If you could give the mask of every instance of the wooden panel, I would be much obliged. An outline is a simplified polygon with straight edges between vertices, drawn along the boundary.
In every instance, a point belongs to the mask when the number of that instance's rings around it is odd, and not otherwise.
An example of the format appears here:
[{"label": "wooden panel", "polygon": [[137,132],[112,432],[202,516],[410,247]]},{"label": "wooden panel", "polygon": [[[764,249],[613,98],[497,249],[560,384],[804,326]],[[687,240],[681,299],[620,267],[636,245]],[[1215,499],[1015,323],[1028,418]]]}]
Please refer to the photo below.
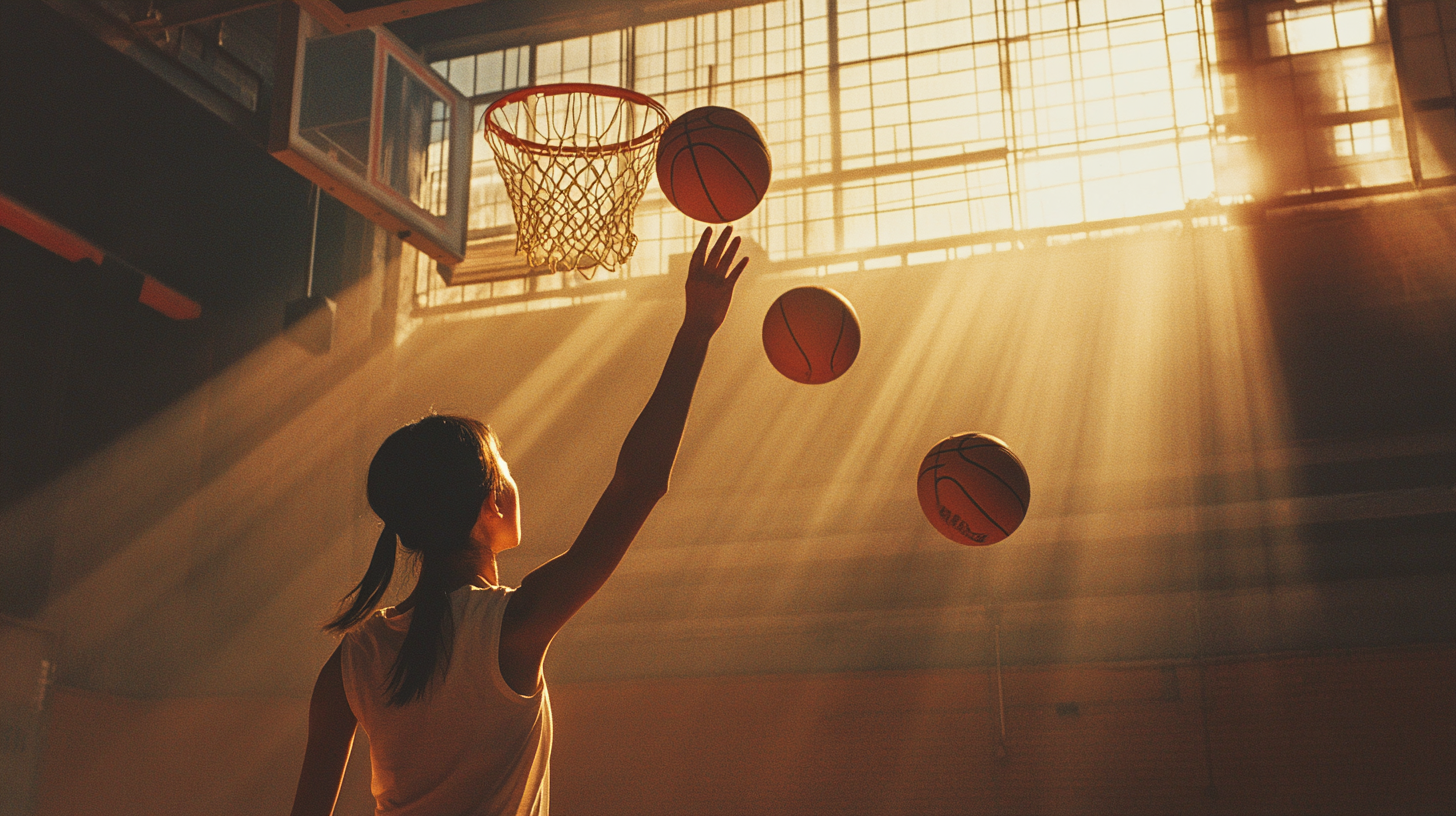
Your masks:
[{"label": "wooden panel", "polygon": [[146,701],[60,690],[53,696],[37,814],[107,814],[113,816],[208,813],[220,815],[287,812],[301,759],[307,703],[302,700],[225,698]]},{"label": "wooden panel", "polygon": [[[1003,745],[994,669],[692,678],[554,684],[553,811],[568,816],[711,816],[745,813],[792,816],[885,816],[889,814],[1359,814],[1451,812],[1456,800],[1456,648],[1447,646],[1194,664],[1076,665],[1007,668],[1003,675],[1006,738]],[[281,698],[226,698],[141,701],[62,690],[55,695],[38,814],[238,814],[283,812],[292,796],[304,744],[306,700]],[[368,749],[357,746],[337,814],[369,814]]]},{"label": "wooden panel", "polygon": [[1108,813],[1362,813],[1438,811],[1456,800],[1450,769],[1456,757],[1456,703],[1449,678],[1456,675],[1456,651],[1442,649],[1241,661],[1206,666],[1209,742],[1204,739],[1201,668],[1191,665],[1022,667],[1004,672],[1007,738],[1001,750],[994,671],[954,671],[604,682],[554,688],[558,730],[553,786],[558,811],[565,813],[677,814]]},{"label": "wooden panel", "polygon": [[1397,659],[1379,654],[1228,663],[1208,669],[1211,746],[1215,784],[1223,807],[1234,812],[1258,810],[1294,814],[1352,814],[1450,812],[1456,799],[1456,652],[1444,650],[1403,654]]}]

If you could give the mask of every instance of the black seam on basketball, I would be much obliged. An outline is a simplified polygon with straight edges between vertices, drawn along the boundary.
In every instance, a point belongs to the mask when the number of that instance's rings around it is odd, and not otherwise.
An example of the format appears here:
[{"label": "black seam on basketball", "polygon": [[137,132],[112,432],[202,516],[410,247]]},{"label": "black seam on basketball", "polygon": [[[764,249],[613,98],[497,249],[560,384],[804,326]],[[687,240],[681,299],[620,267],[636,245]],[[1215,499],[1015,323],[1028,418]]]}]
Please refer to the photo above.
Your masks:
[{"label": "black seam on basketball", "polygon": [[779,299],[778,303],[781,315],[791,338],[805,360],[808,370],[806,376],[806,380],[813,380],[813,375],[812,361],[809,357],[797,339],[791,325],[784,308],[783,301]]},{"label": "black seam on basketball", "polygon": [[933,456],[935,459],[935,463],[927,467],[918,474],[917,481],[927,473],[939,469],[943,466],[940,461],[940,452],[932,451],[922,460],[922,464]]},{"label": "black seam on basketball", "polygon": [[696,152],[691,149],[696,146],[691,137],[691,132],[686,132],[688,146],[679,149],[677,155],[674,156],[674,163],[684,150],[688,151],[694,166],[695,173],[698,178],[699,185],[702,189],[709,204],[720,219],[727,220],[714,201],[706,183],[702,176],[701,170],[698,164]]},{"label": "black seam on basketball", "polygon": [[[932,454],[935,458],[935,464],[919,475],[923,476],[927,472],[940,469],[943,466],[940,460],[941,456],[941,452],[934,452],[925,458],[929,458]],[[934,499],[939,506],[939,502],[938,483],[935,481],[940,478],[937,474],[932,476],[932,490]],[[918,482],[920,477],[916,477]]]},{"label": "black seam on basketball", "polygon": [[958,454],[964,460],[968,462],[972,461],[964,455],[965,451],[982,448],[993,447],[1003,447],[994,443],[986,443],[981,445],[972,445],[960,447],[949,448],[942,452],[949,453],[953,452]]},{"label": "black seam on basketball", "polygon": [[[719,153],[725,160],[735,171],[743,179],[749,190],[753,192],[755,196],[761,197],[764,194],[758,190],[752,181],[742,170],[734,160],[724,151],[715,145],[709,144],[695,145],[696,146],[707,148]],[[703,187],[711,202],[711,192],[708,192],[708,186],[704,180]],[[697,167],[696,156],[694,156],[695,169]],[[715,211],[717,211],[716,205],[714,205]],[[701,172],[699,171],[700,180],[701,178]]]},{"label": "black seam on basketball", "polygon": [[[675,196],[676,198],[675,179],[675,169],[677,156],[680,154],[680,150],[668,160],[668,182],[664,191],[672,204],[676,207]],[[660,162],[662,158],[662,153],[660,152],[657,160]],[[687,134],[684,134],[685,139]]]},{"label": "black seam on basketball", "polygon": [[1027,509],[1027,502],[1021,498],[1014,487],[1013,487],[1003,479],[994,471],[974,461],[962,457],[968,463],[975,467],[980,468],[1006,487],[1009,492],[1015,497],[1022,508],[1024,514]]},{"label": "black seam on basketball", "polygon": [[843,337],[847,316],[845,312],[841,309],[841,323],[837,337],[830,358],[830,364],[831,372],[836,372],[835,361],[837,356],[837,352]]},{"label": "black seam on basketball", "polygon": [[[1017,499],[1022,506],[1024,512],[1028,509],[1029,499],[1023,500],[1017,491],[993,472],[964,455],[964,451],[985,447],[1001,447],[1024,472],[1025,468],[1023,463],[1013,452],[1006,450],[1003,445],[995,442],[985,442],[977,445],[958,444],[956,447],[947,449],[943,452],[956,452],[962,460],[982,468],[1002,482]],[[976,439],[982,439],[982,434],[968,434],[960,440],[966,442]]]},{"label": "black seam on basketball", "polygon": [[947,448],[941,453],[955,453],[965,462],[974,464],[974,460],[972,460],[965,455],[965,451],[982,448],[1000,448],[1005,451],[1004,446],[994,443],[990,442],[978,445],[969,445]]},{"label": "black seam on basketball", "polygon": [[[768,164],[772,166],[772,154],[759,131],[746,131],[731,127],[716,124],[707,118],[693,122],[703,122],[707,123],[697,127],[693,127],[689,124],[684,126],[681,132],[683,137],[694,132],[706,130],[725,130],[742,136],[750,141],[752,145],[760,150]],[[670,144],[680,136],[675,135],[670,139],[665,139],[663,144]]]},{"label": "black seam on basketball", "polygon": [[711,129],[728,131],[745,137],[758,144],[762,144],[762,136],[755,130],[745,130],[734,127],[719,124],[709,119],[698,120],[708,124],[697,127],[692,127],[696,122],[689,124],[684,127],[684,132],[691,132]]},{"label": "black seam on basketball", "polygon": [[952,482],[986,519],[1005,535],[1011,534],[1004,528],[982,508],[963,486],[952,477],[942,477],[936,476],[937,488],[937,501],[939,501],[938,492],[938,485],[939,481],[943,480]]}]

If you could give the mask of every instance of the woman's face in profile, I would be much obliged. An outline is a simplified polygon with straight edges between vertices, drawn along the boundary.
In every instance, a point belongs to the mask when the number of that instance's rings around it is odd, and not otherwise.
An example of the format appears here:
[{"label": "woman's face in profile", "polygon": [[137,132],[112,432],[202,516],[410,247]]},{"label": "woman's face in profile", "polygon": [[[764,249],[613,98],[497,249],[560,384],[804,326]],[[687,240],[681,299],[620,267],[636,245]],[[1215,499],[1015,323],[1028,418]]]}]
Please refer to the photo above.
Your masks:
[{"label": "woman's face in profile", "polygon": [[518,489],[504,459],[499,460],[503,485],[501,491],[487,499],[472,534],[473,539],[489,548],[492,553],[500,553],[519,545],[521,536]]}]

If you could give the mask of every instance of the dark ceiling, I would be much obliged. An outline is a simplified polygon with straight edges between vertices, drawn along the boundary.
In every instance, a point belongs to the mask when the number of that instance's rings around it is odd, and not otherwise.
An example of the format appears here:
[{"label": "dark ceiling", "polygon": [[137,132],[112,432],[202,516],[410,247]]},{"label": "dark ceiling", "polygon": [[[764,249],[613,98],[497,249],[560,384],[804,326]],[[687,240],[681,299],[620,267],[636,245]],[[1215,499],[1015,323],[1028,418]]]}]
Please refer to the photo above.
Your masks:
[{"label": "dark ceiling", "polygon": [[431,60],[458,56],[499,48],[575,37],[757,3],[762,0],[642,0],[636,3],[617,0],[486,0],[474,4],[389,23],[388,27],[403,40]]},{"label": "dark ceiling", "polygon": [[[479,51],[577,36],[752,4],[762,0],[642,0],[633,3],[620,0],[488,0],[460,5],[461,0],[320,0],[331,3],[343,14],[385,9],[406,17],[385,23],[398,37],[430,59],[446,58]],[[165,28],[212,22],[276,4],[277,0],[90,0],[93,4],[134,25],[138,31],[154,34]],[[418,13],[434,6],[443,10]]]}]

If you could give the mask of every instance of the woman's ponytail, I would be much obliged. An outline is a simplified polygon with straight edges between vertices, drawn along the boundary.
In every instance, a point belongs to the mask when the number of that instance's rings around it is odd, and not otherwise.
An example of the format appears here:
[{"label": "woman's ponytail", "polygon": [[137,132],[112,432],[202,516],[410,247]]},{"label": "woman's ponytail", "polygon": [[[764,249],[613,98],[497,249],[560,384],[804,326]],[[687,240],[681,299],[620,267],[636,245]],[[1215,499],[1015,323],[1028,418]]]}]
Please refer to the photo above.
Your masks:
[{"label": "woman's ponytail", "polygon": [[455,627],[447,587],[433,583],[431,564],[471,552],[473,529],[487,500],[506,487],[498,441],[487,425],[466,417],[431,415],[395,431],[381,445],[370,464],[366,488],[369,505],[386,524],[367,571],[355,589],[340,603],[348,607],[324,628],[343,633],[367,618],[381,602],[393,576],[396,545],[420,558],[421,582],[412,595],[412,620],[388,678],[386,695],[389,705],[400,706],[425,696],[433,680],[444,675],[450,664]]},{"label": "woman's ponytail", "polygon": [[347,631],[372,614],[388,588],[392,579],[396,557],[396,531],[386,523],[376,544],[375,550],[365,574],[359,583],[343,600],[347,601],[352,595],[353,599],[348,608],[325,626],[326,630],[337,632]]},{"label": "woman's ponytail", "polygon": [[430,586],[417,594],[409,627],[390,675],[386,690],[388,705],[402,706],[424,696],[432,680],[438,675],[444,675],[448,669],[453,649],[454,618],[448,593],[440,586]]}]

